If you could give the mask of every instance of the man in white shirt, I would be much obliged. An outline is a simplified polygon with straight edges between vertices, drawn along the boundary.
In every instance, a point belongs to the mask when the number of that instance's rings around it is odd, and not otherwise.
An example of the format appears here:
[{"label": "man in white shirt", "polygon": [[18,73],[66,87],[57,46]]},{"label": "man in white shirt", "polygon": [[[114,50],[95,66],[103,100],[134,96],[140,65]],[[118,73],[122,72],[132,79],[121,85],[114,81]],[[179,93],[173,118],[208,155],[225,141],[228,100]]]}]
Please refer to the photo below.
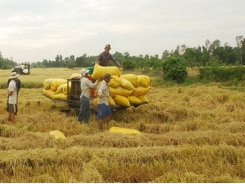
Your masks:
[{"label": "man in white shirt", "polygon": [[18,79],[19,74],[15,73],[17,72],[12,72],[11,75],[10,80],[11,78],[11,80],[8,87],[8,106],[7,108],[9,113],[8,120],[12,122],[13,124],[15,120],[15,115],[17,112],[17,91],[16,82]]},{"label": "man in white shirt", "polygon": [[89,103],[90,93],[90,89],[91,89],[95,88],[98,82],[102,80],[102,77],[101,77],[93,83],[88,79],[88,76],[89,70],[83,69],[81,71],[82,78],[81,85],[81,90],[82,92],[80,97],[80,101],[81,105],[79,111],[78,117],[78,121],[81,122],[84,120],[84,124],[85,122],[87,125],[90,115],[90,107]]},{"label": "man in white shirt", "polygon": [[109,100],[108,100],[110,93],[110,89],[108,85],[108,82],[109,84],[111,78],[112,78],[110,74],[108,73],[104,75],[104,79],[100,84],[98,87],[98,113],[99,127],[100,131],[103,131],[103,125],[104,119],[106,119],[107,127],[110,120],[111,120],[112,112],[109,106]]}]

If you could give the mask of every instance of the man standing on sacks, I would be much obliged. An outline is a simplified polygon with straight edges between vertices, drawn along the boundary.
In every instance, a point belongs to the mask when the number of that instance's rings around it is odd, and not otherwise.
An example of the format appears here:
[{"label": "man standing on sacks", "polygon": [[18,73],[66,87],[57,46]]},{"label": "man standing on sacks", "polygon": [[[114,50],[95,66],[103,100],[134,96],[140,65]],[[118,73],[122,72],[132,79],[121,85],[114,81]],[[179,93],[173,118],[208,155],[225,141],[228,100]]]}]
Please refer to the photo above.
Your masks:
[{"label": "man standing on sacks", "polygon": [[110,44],[106,44],[104,50],[104,52],[100,53],[97,59],[97,63],[101,66],[107,66],[110,59],[111,60],[115,63],[115,65],[121,68],[124,67],[113,57],[114,56],[109,53],[111,48]]}]

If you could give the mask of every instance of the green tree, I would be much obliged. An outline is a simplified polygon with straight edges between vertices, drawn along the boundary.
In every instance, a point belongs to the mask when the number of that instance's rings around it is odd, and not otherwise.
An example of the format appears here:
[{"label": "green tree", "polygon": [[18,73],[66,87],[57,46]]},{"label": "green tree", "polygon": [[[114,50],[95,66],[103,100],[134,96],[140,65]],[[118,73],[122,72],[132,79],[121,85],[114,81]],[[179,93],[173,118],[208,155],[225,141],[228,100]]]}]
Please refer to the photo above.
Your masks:
[{"label": "green tree", "polygon": [[124,58],[124,55],[123,54],[119,52],[115,52],[113,55],[114,58],[118,61],[119,61],[120,64],[123,60]]},{"label": "green tree", "polygon": [[124,52],[123,67],[124,70],[134,70],[136,65],[135,63],[130,56],[129,52]]},{"label": "green tree", "polygon": [[85,62],[86,56],[86,54],[83,54],[83,56],[77,57],[75,63],[76,61],[76,67],[83,67]]},{"label": "green tree", "polygon": [[170,54],[168,50],[164,50],[162,54],[162,58],[160,59],[164,60],[168,58],[169,56],[170,58]]},{"label": "green tree", "polygon": [[60,66],[60,58],[58,54],[55,59],[55,66],[58,67]]},{"label": "green tree", "polygon": [[0,52],[0,68],[2,68],[3,63],[3,59],[1,51]]},{"label": "green tree", "polygon": [[242,49],[244,44],[243,43],[243,39],[244,41],[242,34],[241,36],[237,36],[235,39],[237,44],[237,47],[239,51],[240,61],[242,65],[243,63],[243,59],[242,58],[243,54],[242,53]]},{"label": "green tree", "polygon": [[174,80],[178,82],[183,82],[185,79],[187,75],[187,67],[186,63],[182,58],[174,57],[172,56],[163,62],[163,76],[165,79],[169,79]]}]

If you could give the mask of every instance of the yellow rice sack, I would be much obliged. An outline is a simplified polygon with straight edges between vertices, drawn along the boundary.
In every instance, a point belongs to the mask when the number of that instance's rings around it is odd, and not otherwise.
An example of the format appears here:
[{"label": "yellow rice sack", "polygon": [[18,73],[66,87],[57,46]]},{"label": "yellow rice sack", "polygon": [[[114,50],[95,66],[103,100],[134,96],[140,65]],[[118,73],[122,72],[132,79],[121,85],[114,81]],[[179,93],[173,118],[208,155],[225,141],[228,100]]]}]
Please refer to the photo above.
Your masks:
[{"label": "yellow rice sack", "polygon": [[116,95],[114,99],[114,100],[116,104],[128,107],[130,106],[129,99],[128,101],[127,97],[119,95]]},{"label": "yellow rice sack", "polygon": [[[110,106],[115,106],[116,105],[114,99],[110,96],[109,97],[108,99],[109,103]],[[96,97],[95,99],[94,97],[93,104],[97,109],[98,105],[98,97]]]},{"label": "yellow rice sack", "polygon": [[93,103],[94,107],[96,107],[97,109],[98,105],[98,97],[97,97],[93,99]]},{"label": "yellow rice sack", "polygon": [[50,89],[47,90],[43,89],[43,94],[48,97],[53,99],[54,91],[53,91]]},{"label": "yellow rice sack", "polygon": [[140,82],[140,86],[144,87],[148,87],[150,84],[150,78],[148,76],[144,75],[140,75],[136,76],[138,77]]},{"label": "yellow rice sack", "polygon": [[82,77],[81,74],[77,73],[73,73],[70,77],[70,79],[75,78],[81,78]]},{"label": "yellow rice sack", "polygon": [[94,89],[94,96],[97,97],[98,97],[98,87],[102,81],[98,81],[98,82],[95,88]]},{"label": "yellow rice sack", "polygon": [[115,106],[116,105],[114,99],[110,96],[108,97],[109,103],[110,106]]},{"label": "yellow rice sack", "polygon": [[111,127],[109,130],[109,133],[118,133],[125,134],[134,135],[138,135],[142,133],[138,131],[138,130],[126,128],[115,127]]},{"label": "yellow rice sack", "polygon": [[98,91],[97,87],[94,91],[94,96],[97,97],[98,97]]},{"label": "yellow rice sack", "polygon": [[119,77],[120,77],[121,72],[120,71],[118,67],[112,66],[100,66],[100,65],[96,63],[94,67],[94,70],[92,75],[91,76],[92,78],[97,80],[100,76],[104,76],[107,72],[108,73],[112,76],[115,75]]},{"label": "yellow rice sack", "polygon": [[111,76],[113,77],[108,84],[110,88],[111,87],[116,88],[120,86],[120,78],[118,76],[114,75],[115,76]]},{"label": "yellow rice sack", "polygon": [[120,86],[125,89],[132,90],[136,90],[132,83],[128,80],[124,78],[120,78]]},{"label": "yellow rice sack", "polygon": [[140,96],[136,96],[143,102],[149,103],[149,100],[146,96],[142,95]]},{"label": "yellow rice sack", "polygon": [[58,93],[60,94],[55,94],[51,97],[53,97],[53,99],[58,100],[67,100],[67,95],[66,95],[62,93]]},{"label": "yellow rice sack", "polygon": [[67,83],[67,80],[63,79],[56,79],[52,82],[51,87],[51,89],[54,91],[56,91],[61,84],[63,84]]},{"label": "yellow rice sack", "polygon": [[140,81],[137,76],[138,75],[132,74],[126,74],[124,75],[123,75],[119,78],[123,78],[126,79],[132,83],[134,87],[138,87],[140,83]]},{"label": "yellow rice sack", "polygon": [[139,86],[135,88],[137,89],[134,91],[133,91],[132,95],[135,96],[139,96],[146,95],[148,92],[150,88],[150,86],[146,87]]},{"label": "yellow rice sack", "polygon": [[128,100],[129,100],[130,104],[139,104],[143,102],[138,98],[139,97],[134,96],[127,96]]},{"label": "yellow rice sack", "polygon": [[44,89],[47,90],[51,88],[51,86],[52,82],[56,79],[61,79],[59,78],[47,78],[49,79],[45,79],[45,81],[43,83]]},{"label": "yellow rice sack", "polygon": [[110,87],[110,96],[115,97],[116,95],[127,96],[131,95],[133,91],[134,90],[128,90],[121,87],[115,88]]},{"label": "yellow rice sack", "polygon": [[[67,83],[63,84],[61,84],[56,91],[55,94],[63,93],[63,94],[67,95]],[[69,89],[71,93],[71,82],[69,82]]]},{"label": "yellow rice sack", "polygon": [[49,134],[50,135],[54,137],[56,139],[66,139],[65,135],[61,132],[57,130],[53,130],[55,131],[50,131]]},{"label": "yellow rice sack", "polygon": [[[65,86],[63,88],[63,94],[67,95],[68,92],[67,85],[66,83]],[[69,89],[69,93],[71,93],[72,85],[71,87],[71,82],[69,80],[69,87],[68,85]],[[63,85],[64,85],[64,84],[63,83]]]}]

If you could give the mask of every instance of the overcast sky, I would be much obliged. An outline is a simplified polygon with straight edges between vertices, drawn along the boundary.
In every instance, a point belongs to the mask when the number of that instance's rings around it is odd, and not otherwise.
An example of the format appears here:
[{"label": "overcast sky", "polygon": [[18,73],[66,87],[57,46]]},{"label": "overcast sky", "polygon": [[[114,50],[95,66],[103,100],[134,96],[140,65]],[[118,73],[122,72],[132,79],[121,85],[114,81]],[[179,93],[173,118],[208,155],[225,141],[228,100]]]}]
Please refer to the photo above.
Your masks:
[{"label": "overcast sky", "polygon": [[57,54],[61,54],[63,58],[73,55],[77,57],[87,54],[87,56],[96,56],[104,50],[105,44],[110,43],[112,48],[110,52],[113,54],[117,51],[123,53],[127,51],[131,56],[148,55],[161,55],[164,50],[172,51],[179,45],[185,44],[188,47],[194,47],[203,46],[208,38],[212,42],[216,39],[220,40],[222,46],[227,42],[230,46],[235,47],[236,45],[235,37],[242,35],[245,37],[245,0],[0,0],[0,50],[4,58],[11,58],[18,63],[26,61],[31,62],[43,61],[43,59],[54,60]]}]

